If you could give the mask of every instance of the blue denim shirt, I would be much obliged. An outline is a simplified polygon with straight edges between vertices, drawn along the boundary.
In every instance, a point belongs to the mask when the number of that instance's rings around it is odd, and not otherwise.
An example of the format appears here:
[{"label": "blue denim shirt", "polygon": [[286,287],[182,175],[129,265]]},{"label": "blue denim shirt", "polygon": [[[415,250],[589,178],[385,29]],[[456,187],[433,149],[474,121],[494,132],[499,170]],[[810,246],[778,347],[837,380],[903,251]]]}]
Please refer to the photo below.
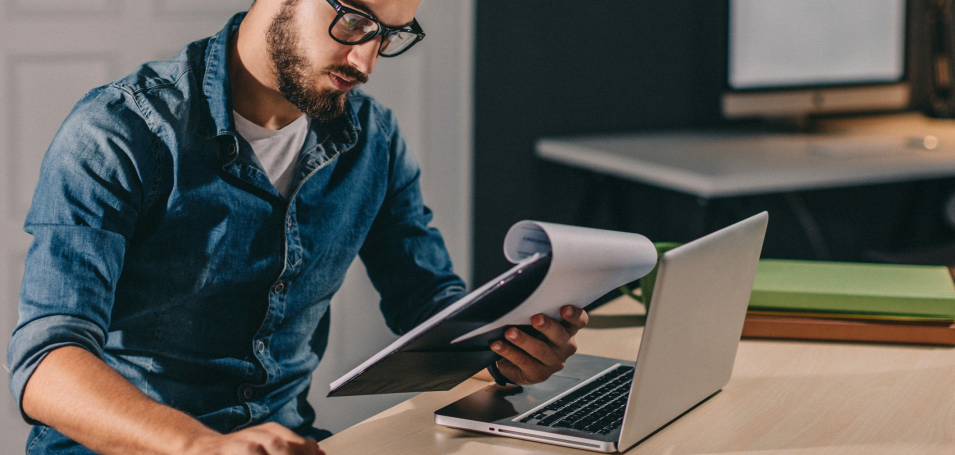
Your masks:
[{"label": "blue denim shirt", "polygon": [[[66,119],[47,152],[24,230],[33,235],[20,296],[18,324],[9,343],[10,387],[19,403],[27,380],[47,353],[65,345],[81,346],[98,356],[152,399],[181,410],[222,433],[270,420],[319,438],[326,434],[313,429],[314,412],[306,401],[311,376],[326,348],[330,324],[329,303],[357,254],[381,296],[380,307],[391,330],[401,334],[464,293],[464,283],[454,273],[440,234],[428,225],[432,213],[423,205],[419,187],[419,168],[391,112],[357,89],[347,95],[345,116],[328,124],[313,121],[295,171],[294,193],[285,201],[272,185],[250,147],[235,131],[227,63],[229,39],[244,16],[239,13],[215,36],[189,44],[173,60],[145,64],[128,77],[88,92]],[[71,446],[71,441],[23,415],[34,427],[31,453],[46,453]]]}]

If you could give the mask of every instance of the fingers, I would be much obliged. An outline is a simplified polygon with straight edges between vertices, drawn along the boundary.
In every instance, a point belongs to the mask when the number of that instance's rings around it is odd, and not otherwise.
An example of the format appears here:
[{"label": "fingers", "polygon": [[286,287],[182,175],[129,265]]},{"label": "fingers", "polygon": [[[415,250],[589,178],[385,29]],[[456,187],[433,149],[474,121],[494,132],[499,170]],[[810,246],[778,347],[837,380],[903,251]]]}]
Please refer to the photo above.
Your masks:
[{"label": "fingers", "polygon": [[542,382],[555,372],[563,368],[566,357],[558,355],[555,351],[555,347],[544,341],[533,337],[515,328],[510,328],[505,333],[505,337],[510,343],[496,341],[491,344],[491,349],[498,353],[505,361],[499,362],[498,367],[502,374],[515,383],[526,385]]},{"label": "fingers", "polygon": [[516,383],[526,385],[544,381],[554,373],[562,369],[567,358],[575,353],[577,348],[574,336],[579,330],[587,325],[589,318],[584,310],[571,306],[566,306],[561,309],[562,323],[549,317],[539,314],[531,318],[531,325],[547,339],[541,339],[530,335],[514,327],[505,330],[505,337],[508,342],[494,341],[490,348],[503,357],[498,363],[498,368],[504,376]]},{"label": "fingers", "polygon": [[569,305],[562,307],[561,315],[564,320],[563,326],[564,325],[572,336],[576,335],[577,332],[588,324],[589,320],[588,314],[582,309]]},{"label": "fingers", "polygon": [[561,346],[557,346],[530,335],[516,328],[512,327],[505,331],[505,337],[508,341],[542,365],[553,367],[562,368],[563,363],[567,356],[561,355],[563,350]]},{"label": "fingers", "polygon": [[305,447],[305,439],[283,426],[271,422],[259,426],[250,428],[249,431],[259,437],[255,441],[261,444],[268,454],[289,454],[308,453],[296,449]]},{"label": "fingers", "polygon": [[307,451],[306,453],[310,453],[316,455],[326,455],[324,451],[321,450],[316,440],[312,438],[306,438],[306,447],[310,452]]},{"label": "fingers", "polygon": [[537,383],[547,379],[543,374],[545,366],[522,350],[510,344],[496,341],[491,343],[491,348],[502,357],[502,361],[498,361],[498,368],[503,375],[512,381],[518,384],[527,385]]},{"label": "fingers", "polygon": [[496,362],[499,372],[516,384],[525,385],[536,383],[525,377],[521,369],[515,365],[510,360],[503,358]]},{"label": "fingers", "polygon": [[540,314],[531,318],[532,327],[545,336],[551,345],[565,358],[575,353],[577,347],[572,335],[567,327],[551,318]]},{"label": "fingers", "polygon": [[272,422],[253,427],[234,433],[230,436],[241,439],[250,444],[254,449],[247,453],[269,455],[316,455],[323,454],[315,440],[311,438],[304,438],[281,425]]}]

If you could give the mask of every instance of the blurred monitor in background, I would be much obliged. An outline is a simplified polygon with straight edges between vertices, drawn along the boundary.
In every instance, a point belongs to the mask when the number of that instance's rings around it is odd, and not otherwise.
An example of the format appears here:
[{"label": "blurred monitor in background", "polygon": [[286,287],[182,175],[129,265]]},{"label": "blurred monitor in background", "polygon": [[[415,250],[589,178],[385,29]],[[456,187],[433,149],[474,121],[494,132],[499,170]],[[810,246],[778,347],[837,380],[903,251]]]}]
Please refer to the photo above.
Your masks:
[{"label": "blurred monitor in background", "polygon": [[906,79],[905,57],[906,41],[906,0],[729,0],[727,88],[723,96],[722,112],[726,118],[764,117],[769,118],[804,118],[815,114],[850,113],[906,109],[909,105],[910,87]]}]

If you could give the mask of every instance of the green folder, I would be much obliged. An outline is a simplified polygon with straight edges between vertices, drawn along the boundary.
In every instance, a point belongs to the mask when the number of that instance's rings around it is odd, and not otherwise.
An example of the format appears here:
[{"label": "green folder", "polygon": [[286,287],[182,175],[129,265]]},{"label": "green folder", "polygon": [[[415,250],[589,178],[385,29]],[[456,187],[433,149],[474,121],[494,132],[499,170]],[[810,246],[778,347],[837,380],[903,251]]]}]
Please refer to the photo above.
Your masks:
[{"label": "green folder", "polygon": [[955,320],[955,285],[947,268],[939,266],[895,265],[764,259],[759,262],[749,308],[755,311],[790,312],[811,312],[840,314],[897,316],[901,318],[912,317]]}]

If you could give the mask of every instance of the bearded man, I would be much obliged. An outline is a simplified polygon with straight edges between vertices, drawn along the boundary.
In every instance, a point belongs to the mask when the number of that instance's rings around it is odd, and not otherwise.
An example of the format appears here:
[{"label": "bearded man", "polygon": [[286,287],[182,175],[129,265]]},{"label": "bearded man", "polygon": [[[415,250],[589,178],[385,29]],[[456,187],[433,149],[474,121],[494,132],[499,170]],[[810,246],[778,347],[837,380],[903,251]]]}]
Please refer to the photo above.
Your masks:
[{"label": "bearded man", "polygon": [[[354,258],[360,255],[381,298],[381,309],[391,330],[401,334],[465,294],[464,282],[455,275],[440,234],[428,225],[432,214],[423,204],[418,184],[419,170],[392,113],[357,88],[372,72],[378,58],[401,55],[426,36],[414,17],[420,0],[258,0],[247,13],[236,14],[218,35],[189,44],[172,61],[148,63],[127,77],[89,92],[68,116],[47,152],[25,229],[32,237],[19,304],[20,319],[10,341],[11,389],[26,420],[35,426],[26,447],[30,454],[316,454],[327,431],[316,428],[315,415],[306,399],[312,374],[326,347],[330,325],[329,302]],[[583,311],[565,306],[561,323],[538,314],[531,320],[544,339],[513,328],[490,346],[503,357],[490,370],[500,382],[537,383],[552,375],[574,351],[574,333],[588,321]]]}]

